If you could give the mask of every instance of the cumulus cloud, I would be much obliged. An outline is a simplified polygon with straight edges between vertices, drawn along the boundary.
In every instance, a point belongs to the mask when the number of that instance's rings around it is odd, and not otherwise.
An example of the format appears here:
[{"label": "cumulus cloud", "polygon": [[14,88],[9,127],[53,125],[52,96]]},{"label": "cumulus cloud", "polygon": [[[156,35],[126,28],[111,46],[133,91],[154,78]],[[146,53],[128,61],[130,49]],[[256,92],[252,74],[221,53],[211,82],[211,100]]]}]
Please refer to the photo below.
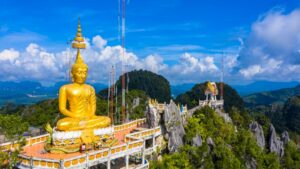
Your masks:
[{"label": "cumulus cloud", "polygon": [[244,43],[237,60],[239,69],[238,72],[245,78],[273,80],[287,80],[286,75],[290,75],[288,80],[300,80],[300,79],[296,73],[300,71],[300,55],[299,51],[300,43],[300,9],[295,10],[286,14],[281,11],[271,11],[257,21],[252,25],[251,32],[249,36]]},{"label": "cumulus cloud", "polygon": [[162,73],[167,76],[172,82],[177,83],[182,83],[197,82],[205,80],[218,80],[220,76],[220,71],[215,62],[214,57],[208,56],[198,58],[189,53],[184,53],[180,58],[180,62],[172,66],[171,66]]},{"label": "cumulus cloud", "polygon": [[[12,49],[6,49],[0,52],[0,74],[1,80],[35,80],[47,83],[54,83],[57,81],[64,80],[68,73],[67,73],[74,61],[76,52],[75,50],[67,49],[63,51],[54,53],[49,52],[42,47],[35,43],[30,43],[23,52]],[[92,42],[87,38],[85,41],[87,48],[82,51],[82,55],[89,68],[89,75],[88,79],[92,81],[107,82],[109,72],[112,66],[117,67],[117,75],[121,75],[121,70],[122,62],[126,63],[126,69],[129,71],[135,69],[146,69],[158,73],[167,68],[162,57],[158,55],[150,55],[142,59],[135,55],[134,53],[125,51],[123,57],[123,51],[121,46],[107,46],[107,41],[98,35],[92,38]]]},{"label": "cumulus cloud", "polygon": [[13,49],[6,49],[1,52],[0,53],[0,61],[10,61],[11,63],[15,61],[20,55],[21,54],[17,51]]},{"label": "cumulus cloud", "polygon": [[141,61],[136,63],[136,68],[139,69],[144,69],[149,70],[155,73],[159,73],[167,69],[168,66],[165,64],[163,58],[157,55],[150,55],[148,56],[144,59]]},{"label": "cumulus cloud", "polygon": [[96,47],[100,49],[104,48],[105,45],[106,47],[107,41],[102,38],[102,37],[98,35],[94,37],[93,37],[92,41],[95,46]]},{"label": "cumulus cloud", "polygon": [[[201,55],[201,59],[189,53],[185,53],[181,56],[177,63],[169,65],[164,61],[163,56],[155,54],[149,55],[144,58],[140,58],[135,54],[126,50],[124,52],[124,57],[123,54],[122,46],[108,46],[107,41],[98,35],[90,39],[86,38],[85,42],[87,47],[85,50],[82,50],[82,55],[89,68],[89,73],[88,80],[107,83],[109,72],[112,66],[116,66],[116,73],[118,77],[121,73],[122,62],[126,63],[126,68],[128,71],[136,69],[142,69],[151,71],[165,76],[172,82],[178,83],[191,82],[196,82],[201,79],[204,80],[209,77],[216,77],[216,72],[219,71],[215,61],[214,57]],[[76,55],[76,50],[68,49],[55,53],[47,51],[46,49],[35,43],[30,43],[25,49],[24,51],[18,51],[14,49],[6,49],[0,52],[0,76],[1,80],[35,80],[47,83],[48,84],[63,80],[68,76],[68,71],[73,63]]]}]

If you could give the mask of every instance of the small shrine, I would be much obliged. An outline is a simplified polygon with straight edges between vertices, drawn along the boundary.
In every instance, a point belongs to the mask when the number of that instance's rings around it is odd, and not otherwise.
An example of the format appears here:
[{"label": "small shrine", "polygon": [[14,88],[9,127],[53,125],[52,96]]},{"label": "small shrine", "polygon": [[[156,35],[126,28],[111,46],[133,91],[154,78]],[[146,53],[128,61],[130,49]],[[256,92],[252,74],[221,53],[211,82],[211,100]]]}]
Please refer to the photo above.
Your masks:
[{"label": "small shrine", "polygon": [[219,93],[218,88],[215,82],[212,82],[208,81],[206,87],[204,94],[205,92],[206,99],[204,100],[199,100],[199,106],[205,106],[207,105],[213,108],[218,108],[222,109],[224,104],[224,100],[222,98],[219,100],[218,101],[217,96]]}]

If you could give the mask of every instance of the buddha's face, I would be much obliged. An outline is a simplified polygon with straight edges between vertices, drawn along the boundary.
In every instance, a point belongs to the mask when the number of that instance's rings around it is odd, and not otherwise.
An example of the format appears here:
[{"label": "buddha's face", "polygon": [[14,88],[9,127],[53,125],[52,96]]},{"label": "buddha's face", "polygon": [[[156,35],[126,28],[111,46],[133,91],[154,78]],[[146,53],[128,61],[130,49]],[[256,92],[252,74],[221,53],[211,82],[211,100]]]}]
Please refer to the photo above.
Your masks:
[{"label": "buddha's face", "polygon": [[84,84],[87,77],[87,70],[88,69],[79,67],[72,70],[72,75],[74,82],[80,84]]}]

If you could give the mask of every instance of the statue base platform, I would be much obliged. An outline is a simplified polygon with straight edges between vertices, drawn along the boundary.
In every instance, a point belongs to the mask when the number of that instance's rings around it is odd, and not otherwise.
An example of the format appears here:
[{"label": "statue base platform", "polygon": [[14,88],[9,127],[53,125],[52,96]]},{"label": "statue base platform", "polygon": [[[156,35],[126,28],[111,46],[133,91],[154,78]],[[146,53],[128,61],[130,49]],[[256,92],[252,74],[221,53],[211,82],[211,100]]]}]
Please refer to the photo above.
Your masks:
[{"label": "statue base platform", "polygon": [[45,145],[45,150],[51,153],[71,153],[93,149],[98,149],[111,147],[119,142],[114,138],[114,128],[112,127],[106,127],[108,128],[90,129],[74,131],[59,131],[54,128],[52,135],[48,140],[46,144]]}]

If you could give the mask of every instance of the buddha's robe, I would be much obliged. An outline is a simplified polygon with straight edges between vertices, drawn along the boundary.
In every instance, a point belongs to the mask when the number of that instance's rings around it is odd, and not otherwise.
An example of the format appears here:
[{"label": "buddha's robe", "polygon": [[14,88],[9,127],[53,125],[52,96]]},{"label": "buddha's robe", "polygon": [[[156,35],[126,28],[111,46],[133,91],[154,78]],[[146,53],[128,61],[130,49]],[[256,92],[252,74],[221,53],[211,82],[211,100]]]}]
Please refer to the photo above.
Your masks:
[{"label": "buddha's robe", "polygon": [[[85,84],[80,84],[74,83],[72,84],[68,84],[61,87],[59,93],[59,108],[60,112],[66,116],[68,116],[58,121],[57,125],[57,129],[62,131],[81,130],[86,129],[101,128],[109,126],[111,123],[110,117],[100,116],[95,116],[96,108],[96,97],[94,88],[92,86]],[[68,107],[66,106],[68,102]]]}]

